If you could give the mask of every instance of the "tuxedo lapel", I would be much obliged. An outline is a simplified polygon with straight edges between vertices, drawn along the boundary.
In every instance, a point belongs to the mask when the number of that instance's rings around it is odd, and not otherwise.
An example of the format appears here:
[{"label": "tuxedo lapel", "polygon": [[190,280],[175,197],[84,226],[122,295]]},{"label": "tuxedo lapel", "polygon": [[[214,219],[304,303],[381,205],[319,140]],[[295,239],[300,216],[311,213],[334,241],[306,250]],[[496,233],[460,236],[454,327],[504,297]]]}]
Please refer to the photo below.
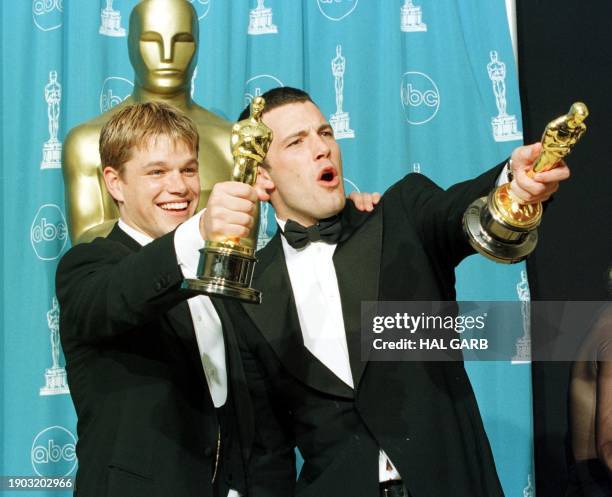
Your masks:
[{"label": "tuxedo lapel", "polygon": [[372,214],[358,212],[350,203],[343,213],[343,234],[333,257],[341,299],[350,362],[354,386],[356,391],[367,364],[367,348],[366,357],[362,358],[361,335],[361,301],[377,301],[378,295],[382,246],[383,219],[382,214],[382,207],[378,207]]},{"label": "tuxedo lapel", "polygon": [[[178,335],[186,350],[188,356],[198,375],[202,381],[200,383],[205,387],[207,385],[199,352],[197,341],[189,307],[187,301],[183,301],[168,311],[166,315],[170,323],[170,328]],[[117,223],[106,238],[121,243],[134,252],[139,251],[142,247],[140,244],[120,228],[118,224]]]},{"label": "tuxedo lapel", "polygon": [[167,317],[173,330],[180,339],[186,350],[187,355],[194,368],[203,387],[208,391],[207,382],[203,368],[202,360],[200,356],[196,337],[190,310],[187,301],[183,301],[171,309],[167,313]]},{"label": "tuxedo lapel", "polygon": [[244,304],[243,307],[288,371],[301,381],[312,387],[329,394],[351,398],[354,391],[325,366],[305,347],[279,233],[278,233],[258,255],[259,261],[256,266],[253,287],[263,291],[263,297],[261,305]]},{"label": "tuxedo lapel", "polygon": [[118,223],[116,223],[111,231],[107,236],[107,239],[120,243],[124,245],[132,251],[136,252],[140,250],[142,246],[135,240],[131,237],[124,231],[120,228]]}]

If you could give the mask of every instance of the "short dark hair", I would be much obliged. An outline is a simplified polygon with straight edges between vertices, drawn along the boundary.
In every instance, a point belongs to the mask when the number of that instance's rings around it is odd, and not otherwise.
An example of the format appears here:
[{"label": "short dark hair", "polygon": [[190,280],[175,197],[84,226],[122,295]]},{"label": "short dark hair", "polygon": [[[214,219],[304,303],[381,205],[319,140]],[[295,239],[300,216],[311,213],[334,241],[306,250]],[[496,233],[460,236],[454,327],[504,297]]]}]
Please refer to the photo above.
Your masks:
[{"label": "short dark hair", "polygon": [[[279,87],[266,91],[262,96],[265,100],[264,114],[278,107],[293,103],[300,103],[309,102],[314,103],[309,94],[303,90],[290,87]],[[241,113],[238,120],[242,120],[248,118],[250,114],[250,105],[248,105]]]}]

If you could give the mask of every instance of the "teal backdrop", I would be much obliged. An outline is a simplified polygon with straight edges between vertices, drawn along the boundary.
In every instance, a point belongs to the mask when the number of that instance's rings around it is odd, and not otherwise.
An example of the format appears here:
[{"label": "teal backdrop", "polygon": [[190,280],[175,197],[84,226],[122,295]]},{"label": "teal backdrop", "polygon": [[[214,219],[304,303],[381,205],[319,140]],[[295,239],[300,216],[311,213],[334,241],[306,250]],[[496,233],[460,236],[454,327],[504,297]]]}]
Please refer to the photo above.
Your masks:
[{"label": "teal backdrop", "polygon": [[[191,85],[196,102],[233,121],[250,98],[280,84],[305,88],[334,125],[343,153],[347,190],[382,191],[409,172],[420,171],[444,187],[474,176],[503,160],[522,142],[518,84],[504,0],[194,0],[201,28],[197,70]],[[132,92],[133,72],[128,59],[126,31],[135,0],[25,0],[2,3],[2,245],[0,273],[3,281],[2,306],[0,443],[2,448],[0,475],[75,475],[76,416],[63,377],[64,358],[57,349],[58,311],[54,293],[54,276],[59,257],[71,246],[67,235],[60,153],[63,139],[70,128],[112,107]],[[517,350],[516,362],[467,364],[475,388],[506,496],[533,496],[531,389],[530,356]],[[500,266],[473,255],[458,269],[458,291],[460,300],[525,300],[530,298],[523,265]],[[259,243],[264,244],[274,232],[273,212],[265,207]],[[530,330],[525,326],[522,345],[528,344]],[[519,327],[522,316],[514,316]]]}]

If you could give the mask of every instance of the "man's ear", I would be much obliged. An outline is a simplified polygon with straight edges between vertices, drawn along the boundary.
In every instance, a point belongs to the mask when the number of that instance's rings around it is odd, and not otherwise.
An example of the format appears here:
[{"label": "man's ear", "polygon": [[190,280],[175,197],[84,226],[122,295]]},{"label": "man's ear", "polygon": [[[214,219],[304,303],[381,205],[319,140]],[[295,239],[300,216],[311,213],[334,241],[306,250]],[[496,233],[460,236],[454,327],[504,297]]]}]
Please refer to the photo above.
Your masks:
[{"label": "man's ear", "polygon": [[111,196],[118,202],[123,202],[124,200],[123,194],[121,186],[121,181],[120,174],[113,168],[109,166],[103,168],[103,176],[106,187]]},{"label": "man's ear", "polygon": [[265,166],[258,166],[258,173],[255,185],[254,185],[258,195],[259,200],[265,202],[271,200],[271,196],[275,188],[275,186],[267,169]]}]

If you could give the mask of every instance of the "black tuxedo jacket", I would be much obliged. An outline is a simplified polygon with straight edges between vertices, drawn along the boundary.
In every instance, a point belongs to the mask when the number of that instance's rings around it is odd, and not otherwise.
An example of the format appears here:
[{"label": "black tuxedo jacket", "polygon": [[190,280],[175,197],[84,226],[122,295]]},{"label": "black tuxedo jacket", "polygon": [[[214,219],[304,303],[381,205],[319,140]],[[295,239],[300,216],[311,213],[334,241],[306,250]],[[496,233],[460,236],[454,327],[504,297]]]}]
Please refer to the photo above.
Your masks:
[{"label": "black tuxedo jacket", "polygon": [[[215,486],[222,495],[227,495],[228,486],[241,488],[239,470],[232,475],[222,469],[230,466],[228,459],[236,456],[234,440],[230,435],[235,432],[232,375],[241,371],[234,334],[226,317],[224,307],[215,302],[215,306],[224,323],[228,377],[228,401],[223,409],[223,416],[214,408],[204,375],[187,300],[192,294],[180,289],[182,275],[176,259],[172,232],[142,247],[116,225],[107,238],[99,238],[90,243],[75,246],[61,259],[56,276],[56,288],[61,311],[60,332],[70,389],[78,417],[77,472],[75,495],[86,497],[204,497],[214,495],[212,479],[218,465]],[[241,463],[234,461],[231,466],[238,469]]]},{"label": "black tuxedo jacket", "polygon": [[[503,495],[476,401],[462,362],[369,362],[361,360],[360,337],[360,305],[362,301],[391,300],[454,301],[455,266],[472,251],[462,231],[462,215],[471,201],[490,192],[500,172],[501,165],[475,179],[454,186],[445,192],[422,175],[410,174],[386,192],[374,213],[360,213],[350,205],[343,211],[343,232],[333,258],[338,280],[355,391],[345,384],[305,348],[279,235],[260,252],[253,286],[263,291],[263,305],[235,306],[229,311],[237,329],[247,381],[253,400],[256,431],[245,443],[250,444],[248,485],[253,496],[288,496],[294,493],[302,497],[378,497],[378,449],[383,448],[399,471],[412,497],[494,497]],[[294,490],[292,485],[291,456],[294,443],[306,460]]]}]

